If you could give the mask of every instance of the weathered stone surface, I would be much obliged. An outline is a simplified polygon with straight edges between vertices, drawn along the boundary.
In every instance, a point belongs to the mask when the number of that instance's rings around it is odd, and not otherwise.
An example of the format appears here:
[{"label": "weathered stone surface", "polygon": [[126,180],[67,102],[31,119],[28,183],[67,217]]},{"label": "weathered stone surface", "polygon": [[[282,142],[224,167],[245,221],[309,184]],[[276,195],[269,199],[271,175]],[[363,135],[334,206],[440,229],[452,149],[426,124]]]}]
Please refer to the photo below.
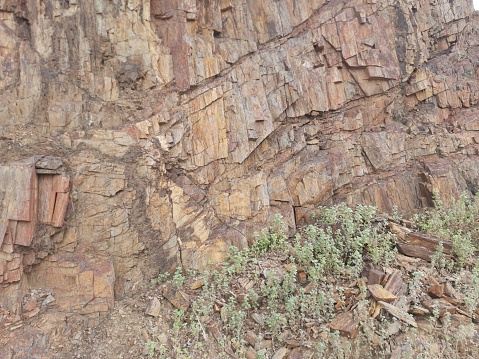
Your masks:
[{"label": "weathered stone surface", "polygon": [[368,288],[373,297],[378,301],[382,301],[390,303],[394,301],[398,298],[390,292],[384,289],[381,285],[377,284],[373,284],[375,285],[368,285]]},{"label": "weathered stone surface", "polygon": [[[0,165],[0,283],[7,284],[15,283],[19,285],[26,267],[35,264],[36,254],[31,247],[37,246],[42,236],[51,236],[56,232],[55,228],[62,228],[69,201],[70,180],[68,176],[53,172],[46,173],[42,170],[49,169],[57,170],[63,164],[59,158],[51,157],[36,156],[20,161],[14,161]],[[11,304],[16,308],[18,304],[6,299],[3,305],[12,310]],[[45,228],[40,228],[39,223],[49,226]]]},{"label": "weathered stone surface", "polygon": [[149,305],[147,309],[146,310],[146,314],[154,317],[158,317],[160,313],[161,308],[161,304],[157,297],[153,297],[153,299],[151,300]]},{"label": "weathered stone surface", "polygon": [[30,288],[50,288],[54,294],[54,305],[56,309],[67,312],[86,314],[106,312],[113,307],[114,297],[113,284],[115,280],[115,275],[111,259],[107,258],[91,257],[81,253],[71,254],[66,253],[52,256],[41,262],[35,270],[27,275],[26,274]]},{"label": "weathered stone surface", "polygon": [[333,330],[338,331],[342,334],[350,338],[355,338],[359,332],[358,327],[359,323],[359,319],[355,318],[355,316],[353,312],[348,311],[340,314],[333,319],[330,324],[330,328]]},{"label": "weathered stone surface", "polygon": [[[387,212],[396,204],[403,213],[432,204],[432,192],[439,191],[446,205],[462,191],[476,192],[479,179],[478,75],[474,65],[479,61],[477,19],[470,1],[383,0],[212,1],[197,0],[49,1],[0,1],[0,203],[0,282],[10,285],[0,289],[5,305],[15,307],[25,269],[34,273],[45,265],[58,275],[63,272],[47,260],[53,255],[83,255],[87,261],[112,261],[116,278],[114,289],[118,296],[125,295],[140,281],[181,264],[186,268],[202,269],[211,261],[223,260],[231,244],[241,248],[277,213],[282,214],[291,234],[316,206],[340,202],[372,204]],[[419,256],[428,259],[433,249],[424,247]]]},{"label": "weathered stone surface", "polygon": [[178,309],[182,310],[186,310],[189,307],[190,303],[189,299],[185,293],[171,286],[165,286],[163,289],[163,296],[173,305]]},{"label": "weathered stone surface", "polygon": [[378,301],[378,304],[381,306],[390,313],[390,314],[404,322],[414,327],[417,327],[417,323],[416,323],[415,319],[402,309],[395,306],[386,302]]}]

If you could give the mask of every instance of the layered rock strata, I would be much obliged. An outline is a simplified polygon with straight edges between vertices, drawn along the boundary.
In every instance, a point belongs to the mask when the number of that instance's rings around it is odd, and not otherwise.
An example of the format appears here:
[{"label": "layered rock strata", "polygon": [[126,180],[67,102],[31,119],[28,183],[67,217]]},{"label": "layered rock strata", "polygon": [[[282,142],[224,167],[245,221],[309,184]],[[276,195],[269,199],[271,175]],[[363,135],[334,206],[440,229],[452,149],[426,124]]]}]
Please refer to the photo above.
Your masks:
[{"label": "layered rock strata", "polygon": [[[1,305],[14,312],[25,294],[37,285],[58,291],[57,308],[71,313],[100,313],[111,307],[114,291],[118,297],[128,294],[141,280],[180,264],[187,268],[201,268],[209,261],[222,260],[231,244],[242,248],[276,213],[281,214],[292,231],[316,206],[344,201],[377,205],[386,212],[396,205],[406,213],[431,204],[432,193],[437,189],[447,202],[463,191],[476,192],[479,175],[478,62],[479,23],[469,0],[353,0],[264,0],[150,0],[106,1],[50,0],[14,1],[0,0],[0,153],[3,159],[0,168],[0,233]],[[63,175],[40,174],[33,161],[17,162],[39,155],[60,157],[72,186]]]}]

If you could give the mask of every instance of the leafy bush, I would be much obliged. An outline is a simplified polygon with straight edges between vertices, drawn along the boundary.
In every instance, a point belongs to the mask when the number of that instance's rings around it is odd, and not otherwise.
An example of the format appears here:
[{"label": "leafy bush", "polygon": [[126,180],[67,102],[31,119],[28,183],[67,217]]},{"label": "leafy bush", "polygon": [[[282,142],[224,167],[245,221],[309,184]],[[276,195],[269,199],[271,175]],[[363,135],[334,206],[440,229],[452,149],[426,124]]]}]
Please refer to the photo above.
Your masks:
[{"label": "leafy bush", "polygon": [[471,197],[465,193],[460,196],[458,200],[453,200],[452,205],[447,208],[441,200],[437,191],[434,195],[434,208],[423,213],[415,216],[414,220],[421,230],[429,234],[437,237],[443,240],[448,240],[452,241],[452,250],[455,257],[456,269],[464,268],[474,255],[479,245],[479,196]]},{"label": "leafy bush", "polygon": [[387,231],[384,222],[376,220],[377,212],[376,207],[359,205],[353,209],[343,203],[332,207],[320,207],[320,214],[315,225],[308,225],[301,234],[296,237],[294,247],[298,262],[305,267],[310,268],[309,275],[316,277],[326,274],[337,274],[346,272],[356,277],[362,270],[364,261],[368,259],[375,264],[389,265],[395,260],[396,248],[395,250],[396,239],[395,235]]}]

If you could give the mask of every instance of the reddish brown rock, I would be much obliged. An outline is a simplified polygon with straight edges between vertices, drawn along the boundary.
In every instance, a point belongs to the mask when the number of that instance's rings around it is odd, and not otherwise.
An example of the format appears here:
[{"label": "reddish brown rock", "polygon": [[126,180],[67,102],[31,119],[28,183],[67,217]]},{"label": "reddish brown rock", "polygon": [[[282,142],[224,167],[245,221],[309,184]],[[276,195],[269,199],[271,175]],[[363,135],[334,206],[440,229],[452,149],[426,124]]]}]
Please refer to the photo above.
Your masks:
[{"label": "reddish brown rock", "polygon": [[371,285],[377,284],[381,284],[382,280],[383,279],[385,274],[383,271],[375,269],[371,269],[368,273],[368,284]]},{"label": "reddish brown rock", "polygon": [[[371,204],[389,212],[396,204],[404,214],[432,204],[432,195],[437,189],[446,205],[464,191],[476,192],[479,179],[478,115],[479,87],[475,65],[478,55],[476,40],[477,20],[470,1],[427,1],[382,3],[377,1],[283,1],[279,6],[273,1],[152,1],[140,2],[70,1],[57,5],[47,2],[0,1],[2,52],[0,65],[0,263],[1,292],[10,309],[19,309],[25,269],[64,277],[65,287],[72,291],[70,308],[78,308],[74,292],[86,300],[106,286],[100,269],[91,269],[91,261],[112,263],[116,278],[114,287],[118,297],[130,294],[143,280],[181,265],[186,268],[204,269],[210,261],[223,261],[231,244],[241,248],[278,213],[282,215],[290,233],[320,205],[341,202]],[[404,253],[428,260],[438,242],[412,236],[398,247]],[[54,254],[85,256],[86,270],[76,261],[45,262]],[[30,255],[16,269],[5,269],[19,253]],[[62,308],[68,307],[61,294],[58,299]],[[61,161],[43,154],[61,155]],[[73,290],[73,278],[80,282]],[[57,286],[61,279],[50,279]]]},{"label": "reddish brown rock", "polygon": [[368,288],[374,298],[378,301],[382,301],[390,303],[394,301],[398,298],[390,292],[384,289],[381,285],[377,284],[373,285],[368,285]]},{"label": "reddish brown rock", "polygon": [[153,299],[151,300],[149,305],[147,309],[146,310],[146,314],[154,317],[158,317],[160,313],[161,308],[161,304],[157,297],[153,297]]},{"label": "reddish brown rock", "polygon": [[287,357],[290,352],[290,350],[284,347],[279,349],[274,353],[272,359],[283,359]]},{"label": "reddish brown rock", "polygon": [[338,330],[341,334],[350,338],[354,338],[358,335],[359,331],[358,330],[358,326],[359,320],[355,318],[353,312],[344,312],[335,317],[330,323],[330,328],[333,330]]},{"label": "reddish brown rock", "polygon": [[444,284],[440,284],[435,278],[431,277],[429,279],[430,285],[428,291],[429,294],[434,298],[440,298],[444,296]]},{"label": "reddish brown rock", "polygon": [[23,310],[27,312],[30,311],[31,311],[37,307],[36,299],[32,298],[33,299],[29,299],[23,306]]},{"label": "reddish brown rock", "polygon": [[177,289],[171,286],[164,286],[162,295],[173,305],[177,308],[182,310],[186,310],[189,306],[190,302],[186,294],[180,290]]},{"label": "reddish brown rock", "polygon": [[378,301],[378,305],[379,304],[392,315],[397,318],[406,323],[414,327],[417,327],[417,324],[413,317],[411,316],[406,312],[400,308],[386,302]]}]

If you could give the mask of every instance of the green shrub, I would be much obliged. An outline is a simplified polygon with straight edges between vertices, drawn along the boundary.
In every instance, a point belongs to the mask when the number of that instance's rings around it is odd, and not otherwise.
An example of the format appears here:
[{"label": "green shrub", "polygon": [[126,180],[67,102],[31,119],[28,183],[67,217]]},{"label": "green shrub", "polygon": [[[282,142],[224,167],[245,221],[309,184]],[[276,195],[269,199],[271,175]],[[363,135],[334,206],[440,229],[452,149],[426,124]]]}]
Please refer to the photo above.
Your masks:
[{"label": "green shrub", "polygon": [[454,257],[456,269],[464,268],[470,261],[476,251],[479,244],[479,198],[476,196],[472,198],[464,192],[457,200],[453,200],[451,206],[446,207],[439,197],[439,193],[435,192],[433,201],[434,208],[415,216],[414,220],[421,230],[442,240],[450,240],[452,243],[452,250]]},{"label": "green shrub", "polygon": [[346,272],[353,276],[359,275],[366,259],[371,261],[375,264],[389,265],[395,260],[396,250],[396,236],[386,230],[385,223],[375,220],[377,216],[377,211],[376,207],[359,205],[353,209],[343,203],[332,207],[320,207],[320,215],[316,218],[318,223],[306,227],[301,234],[296,237],[294,247],[298,263],[309,269],[309,274],[314,278],[326,274],[337,274]]}]

